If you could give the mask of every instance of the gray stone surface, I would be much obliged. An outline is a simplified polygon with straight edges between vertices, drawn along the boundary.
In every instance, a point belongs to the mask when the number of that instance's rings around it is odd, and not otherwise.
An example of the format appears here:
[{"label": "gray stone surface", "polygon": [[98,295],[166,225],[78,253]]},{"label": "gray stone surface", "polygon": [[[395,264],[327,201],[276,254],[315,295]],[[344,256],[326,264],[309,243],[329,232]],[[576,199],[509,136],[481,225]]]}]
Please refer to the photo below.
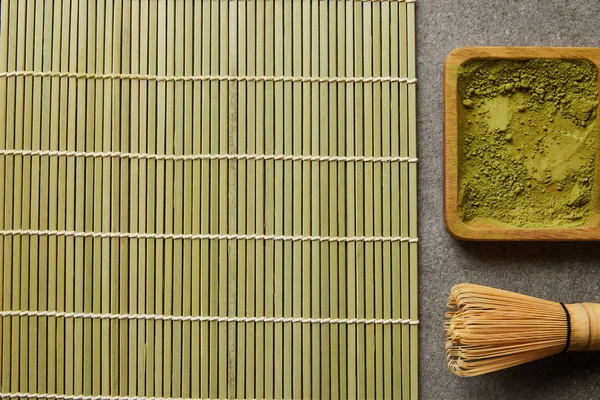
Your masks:
[{"label": "gray stone surface", "polygon": [[600,354],[566,354],[486,376],[467,379],[454,377],[446,368],[444,354],[443,315],[450,286],[462,281],[489,285],[563,302],[600,301],[600,243],[467,243],[454,240],[446,232],[443,225],[442,191],[442,67],[446,55],[455,47],[483,45],[571,46],[600,47],[600,1],[592,0],[417,0],[418,106],[420,177],[419,187],[420,221],[420,391],[423,399],[600,399]]}]

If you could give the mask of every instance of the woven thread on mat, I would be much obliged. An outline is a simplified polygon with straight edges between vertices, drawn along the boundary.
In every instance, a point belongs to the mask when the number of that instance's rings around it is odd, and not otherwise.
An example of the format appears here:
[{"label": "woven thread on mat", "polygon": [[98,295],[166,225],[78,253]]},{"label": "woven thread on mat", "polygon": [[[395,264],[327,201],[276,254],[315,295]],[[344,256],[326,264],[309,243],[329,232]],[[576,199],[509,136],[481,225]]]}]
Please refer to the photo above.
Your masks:
[{"label": "woven thread on mat", "polygon": [[283,161],[301,161],[334,162],[367,162],[380,163],[403,162],[414,163],[418,162],[418,158],[397,156],[381,157],[355,156],[335,156],[313,155],[276,155],[254,154],[202,154],[180,155],[172,155],[141,153],[113,152],[85,152],[50,150],[34,150],[4,149],[0,151],[0,155],[9,156],[47,156],[70,157],[103,158],[142,159],[184,161],[197,160],[249,160],[264,161],[268,160]]},{"label": "woven thread on mat", "polygon": [[132,80],[166,82],[220,81],[237,82],[247,81],[256,82],[291,82],[314,83],[385,83],[383,82],[413,84],[417,82],[417,78],[395,77],[315,77],[293,76],[229,76],[225,75],[171,76],[146,75],[142,74],[124,74],[110,73],[106,74],[81,72],[35,71],[13,71],[9,72],[0,72],[0,78],[19,77],[49,77],[105,80]]},{"label": "woven thread on mat", "polygon": [[419,238],[383,236],[364,236],[342,237],[320,236],[307,236],[299,235],[295,236],[279,235],[251,234],[186,234],[164,233],[140,233],[118,232],[90,232],[47,230],[26,230],[16,229],[14,230],[0,230],[0,236],[52,236],[75,237],[110,238],[151,239],[200,240],[204,239],[213,240],[262,240],[285,241],[306,241],[329,242],[402,242],[417,243]]},{"label": "woven thread on mat", "polygon": [[28,311],[17,310],[13,311],[0,311],[0,317],[49,317],[79,319],[131,320],[179,321],[202,322],[253,323],[285,323],[347,325],[361,324],[368,325],[395,325],[399,324],[404,325],[419,325],[419,320],[403,319],[369,319],[327,318],[259,317],[228,317],[206,316],[179,316],[147,314],[119,314],[77,313],[50,311]]}]

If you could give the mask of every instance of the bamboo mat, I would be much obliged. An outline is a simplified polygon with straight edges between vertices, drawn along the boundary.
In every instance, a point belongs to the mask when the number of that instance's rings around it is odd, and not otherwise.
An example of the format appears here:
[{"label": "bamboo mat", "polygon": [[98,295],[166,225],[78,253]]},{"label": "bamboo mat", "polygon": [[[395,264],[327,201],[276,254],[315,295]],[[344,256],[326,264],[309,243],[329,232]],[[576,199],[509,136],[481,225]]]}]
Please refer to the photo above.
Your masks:
[{"label": "bamboo mat", "polygon": [[1,2],[0,35],[0,282],[0,397],[88,399],[101,398],[417,398],[417,194],[415,64],[415,3],[409,0],[166,0],[5,0]]}]

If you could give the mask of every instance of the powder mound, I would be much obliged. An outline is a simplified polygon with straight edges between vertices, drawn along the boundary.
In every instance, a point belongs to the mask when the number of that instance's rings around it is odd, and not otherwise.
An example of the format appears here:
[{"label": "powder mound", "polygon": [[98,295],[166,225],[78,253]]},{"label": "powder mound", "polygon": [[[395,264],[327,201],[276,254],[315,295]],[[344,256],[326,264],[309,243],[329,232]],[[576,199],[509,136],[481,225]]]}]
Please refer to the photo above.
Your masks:
[{"label": "powder mound", "polygon": [[476,219],[483,219],[518,227],[575,227],[584,225],[594,205],[596,167],[597,131],[596,125],[598,102],[596,66],[587,60],[532,59],[528,60],[471,60],[464,63],[458,72],[459,108],[459,216],[466,222]]}]

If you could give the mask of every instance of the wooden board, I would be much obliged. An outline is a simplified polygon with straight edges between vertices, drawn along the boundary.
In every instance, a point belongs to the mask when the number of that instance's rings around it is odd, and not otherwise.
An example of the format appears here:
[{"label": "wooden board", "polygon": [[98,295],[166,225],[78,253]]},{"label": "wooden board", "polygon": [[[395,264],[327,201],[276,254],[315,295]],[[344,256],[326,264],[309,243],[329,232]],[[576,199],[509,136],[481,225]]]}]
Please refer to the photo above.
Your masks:
[{"label": "wooden board", "polygon": [[[593,214],[582,228],[517,228],[501,226],[488,221],[476,220],[466,223],[461,220],[458,211],[458,184],[459,180],[458,149],[459,142],[458,121],[458,69],[463,62],[472,59],[510,59],[517,60],[537,58],[574,59],[587,59],[594,63],[600,72],[600,48],[564,48],[542,47],[467,47],[456,49],[449,54],[444,65],[443,80],[444,138],[444,218],[446,229],[456,238],[463,240],[562,240],[566,241],[589,240],[600,240],[600,201],[593,202]],[[597,199],[600,195],[600,169],[597,164],[600,159],[600,124],[597,124],[599,145],[596,157],[596,183],[593,197]],[[600,92],[600,78],[598,82]],[[600,116],[600,103],[598,109]]]}]

